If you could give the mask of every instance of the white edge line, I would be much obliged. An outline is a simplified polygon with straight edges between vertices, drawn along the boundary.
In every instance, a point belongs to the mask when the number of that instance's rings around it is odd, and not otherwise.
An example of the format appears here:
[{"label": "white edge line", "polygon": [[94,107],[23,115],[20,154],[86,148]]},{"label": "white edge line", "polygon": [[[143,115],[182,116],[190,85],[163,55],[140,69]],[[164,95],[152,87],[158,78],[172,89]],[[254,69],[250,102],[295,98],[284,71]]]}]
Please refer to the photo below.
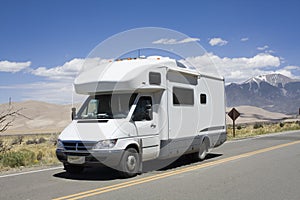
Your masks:
[{"label": "white edge line", "polygon": [[43,169],[39,170],[30,171],[17,173],[4,175],[0,176],[0,178],[10,177],[23,175],[35,173],[54,170],[60,169],[64,169],[63,168],[61,165],[60,167],[56,167]]}]

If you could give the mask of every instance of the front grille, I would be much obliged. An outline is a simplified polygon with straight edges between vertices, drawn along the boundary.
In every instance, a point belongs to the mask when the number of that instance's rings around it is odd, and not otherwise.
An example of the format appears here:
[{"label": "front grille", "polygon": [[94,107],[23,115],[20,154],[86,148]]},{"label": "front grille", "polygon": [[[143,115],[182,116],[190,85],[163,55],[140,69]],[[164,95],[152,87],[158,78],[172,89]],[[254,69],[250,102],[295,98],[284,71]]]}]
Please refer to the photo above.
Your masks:
[{"label": "front grille", "polygon": [[86,152],[66,152],[65,154],[68,156],[85,156],[86,157],[92,155],[90,153]]},{"label": "front grille", "polygon": [[64,141],[63,143],[65,150],[74,151],[88,151],[92,149],[92,147],[97,143],[95,142],[89,142],[73,141]]}]

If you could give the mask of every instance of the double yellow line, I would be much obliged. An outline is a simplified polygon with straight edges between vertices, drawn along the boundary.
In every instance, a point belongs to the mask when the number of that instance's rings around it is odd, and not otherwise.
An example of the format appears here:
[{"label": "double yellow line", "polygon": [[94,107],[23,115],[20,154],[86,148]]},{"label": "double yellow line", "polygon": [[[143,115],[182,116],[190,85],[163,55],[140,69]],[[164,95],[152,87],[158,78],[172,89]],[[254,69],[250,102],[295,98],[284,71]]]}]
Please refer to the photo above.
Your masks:
[{"label": "double yellow line", "polygon": [[70,195],[57,198],[56,198],[52,200],[64,200],[66,199],[71,200],[75,200],[84,198],[97,195],[108,192],[137,185],[148,182],[172,176],[191,171],[208,167],[213,166],[243,158],[252,156],[254,155],[263,153],[281,148],[300,143],[300,141],[295,141],[293,142],[287,143],[270,147],[238,155],[210,162],[187,167],[180,169],[162,173],[155,175],[150,176],[121,183],[108,186],[82,192]]}]

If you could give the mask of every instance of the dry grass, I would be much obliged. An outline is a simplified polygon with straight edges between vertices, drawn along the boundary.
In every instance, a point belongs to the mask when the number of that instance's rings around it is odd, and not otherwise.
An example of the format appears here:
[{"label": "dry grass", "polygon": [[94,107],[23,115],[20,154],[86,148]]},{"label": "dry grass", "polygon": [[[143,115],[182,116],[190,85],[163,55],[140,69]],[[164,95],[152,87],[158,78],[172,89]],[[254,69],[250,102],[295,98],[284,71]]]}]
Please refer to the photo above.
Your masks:
[{"label": "dry grass", "polygon": [[296,122],[288,122],[282,123],[284,122],[278,123],[259,123],[244,125],[236,125],[236,136],[237,137],[233,138],[233,133],[232,126],[228,126],[227,128],[227,132],[228,140],[246,138],[270,133],[274,133],[286,131],[296,130],[300,130],[300,122],[298,121]]},{"label": "dry grass", "polygon": [[0,145],[0,171],[10,170],[11,168],[22,167],[41,166],[58,164],[59,162],[56,157],[55,151],[56,147],[57,134],[50,135],[42,135],[26,136],[28,135],[20,136],[0,136],[0,143],[3,145]]}]

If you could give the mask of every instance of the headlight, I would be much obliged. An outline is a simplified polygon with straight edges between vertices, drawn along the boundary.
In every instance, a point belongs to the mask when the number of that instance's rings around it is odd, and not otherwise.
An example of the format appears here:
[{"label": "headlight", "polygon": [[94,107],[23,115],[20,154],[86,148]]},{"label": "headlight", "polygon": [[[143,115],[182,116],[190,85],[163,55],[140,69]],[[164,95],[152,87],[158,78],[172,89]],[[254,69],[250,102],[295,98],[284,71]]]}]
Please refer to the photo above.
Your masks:
[{"label": "headlight", "polygon": [[100,141],[94,145],[93,150],[98,149],[109,149],[114,147],[117,141],[117,139],[112,139],[108,140],[104,140]]},{"label": "headlight", "polygon": [[58,140],[57,143],[57,149],[64,149],[64,146],[61,140]]}]

